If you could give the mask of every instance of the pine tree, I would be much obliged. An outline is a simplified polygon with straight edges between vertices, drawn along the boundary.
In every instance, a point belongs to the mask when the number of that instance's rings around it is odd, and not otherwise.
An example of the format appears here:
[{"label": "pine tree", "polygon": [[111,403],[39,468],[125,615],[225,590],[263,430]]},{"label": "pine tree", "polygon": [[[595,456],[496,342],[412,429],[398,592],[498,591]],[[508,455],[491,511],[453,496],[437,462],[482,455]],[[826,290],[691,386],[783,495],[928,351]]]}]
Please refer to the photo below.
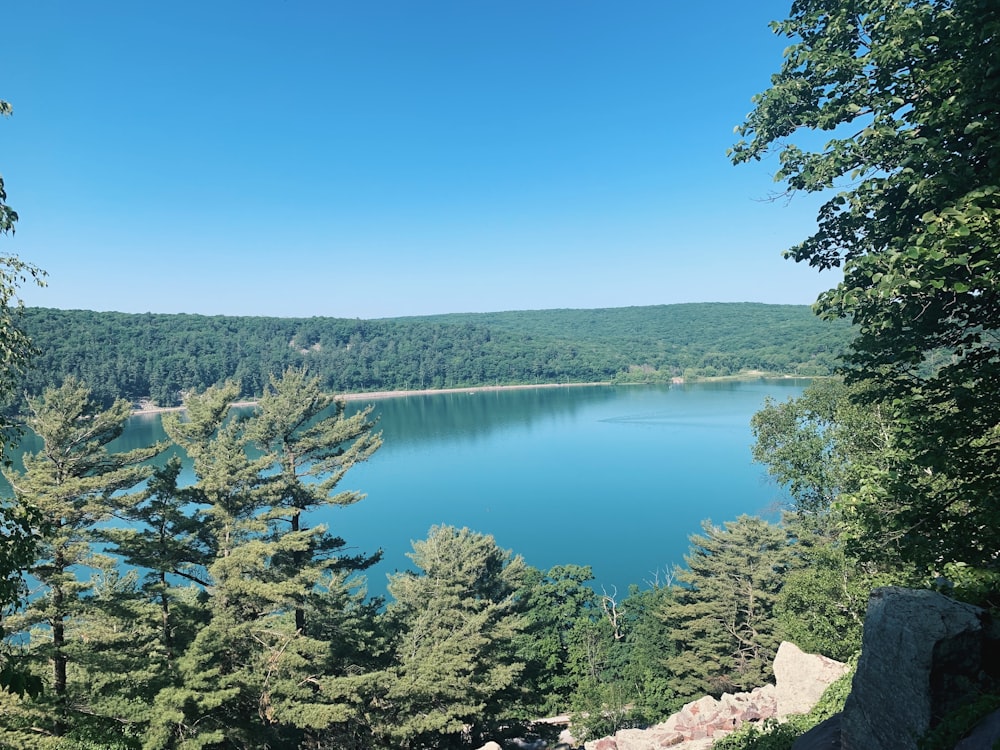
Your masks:
[{"label": "pine tree", "polygon": [[16,501],[37,510],[42,520],[41,535],[35,561],[29,571],[40,587],[21,612],[8,619],[11,628],[32,633],[32,650],[38,657],[50,660],[53,707],[49,723],[52,733],[60,736],[70,728],[75,701],[87,702],[85,693],[70,695],[69,666],[75,646],[71,633],[80,629],[73,619],[85,616],[85,597],[92,594],[99,576],[83,577],[83,568],[106,572],[114,563],[92,549],[95,525],[110,516],[113,496],[133,489],[148,477],[153,469],[143,464],[162,450],[162,445],[111,454],[107,445],[121,434],[131,411],[129,402],[118,400],[108,410],[101,409],[92,401],[88,388],[71,377],[61,387],[47,389],[40,398],[28,399],[31,413],[27,424],[43,442],[43,450],[25,455],[23,472],[9,467],[4,473],[14,490]]},{"label": "pine tree", "polygon": [[180,580],[199,587],[208,585],[203,571],[209,560],[209,546],[205,538],[204,527],[190,511],[191,493],[178,487],[178,479],[182,466],[180,458],[173,455],[166,464],[156,469],[143,492],[123,498],[113,499],[117,512],[128,524],[98,530],[98,537],[111,545],[109,550],[137,569],[147,571],[143,588],[147,596],[159,609],[159,639],[166,658],[171,659],[175,654],[175,632],[180,625],[172,616],[172,599],[177,590],[176,581]]},{"label": "pine tree", "polygon": [[349,466],[371,454],[378,442],[366,417],[344,420],[342,408],[324,419],[320,413],[331,404],[300,371],[272,381],[272,390],[252,416],[228,414],[239,389],[231,383],[186,397],[187,413],[163,420],[167,432],[192,458],[196,481],[183,495],[195,504],[202,529],[193,537],[204,550],[204,623],[187,642],[171,644],[178,654],[171,683],[158,692],[144,749],[214,747],[221,744],[244,748],[319,746],[319,738],[333,726],[338,731],[357,720],[358,704],[347,699],[358,686],[350,675],[336,674],[333,644],[317,636],[334,620],[330,612],[338,601],[356,613],[360,608],[344,591],[349,587],[341,572],[363,567],[370,558],[337,558],[343,540],[329,536],[324,526],[307,527],[301,515],[319,504],[360,500],[359,493],[330,494]]},{"label": "pine tree", "polygon": [[680,585],[673,600],[664,605],[663,616],[672,627],[671,636],[677,652],[668,659],[668,669],[675,677],[679,693],[692,697],[706,693],[718,695],[725,691],[748,690],[763,684],[770,676],[770,667],[779,644],[778,628],[774,616],[775,601],[789,564],[788,544],[784,530],[759,518],[745,515],[718,528],[707,521],[703,523],[703,534],[691,536],[691,551],[685,558],[688,567],[675,572]]},{"label": "pine tree", "polygon": [[172,644],[179,654],[170,671],[171,681],[156,694],[150,723],[143,748],[207,748],[231,738],[245,737],[257,714],[252,677],[245,674],[257,649],[248,626],[258,623],[271,609],[253,579],[265,561],[256,557],[246,562],[252,570],[244,570],[248,545],[256,545],[266,529],[267,496],[262,486],[262,474],[270,464],[268,458],[249,458],[243,421],[229,416],[230,409],[240,390],[236,384],[226,383],[186,397],[184,414],[164,415],[164,430],[191,458],[197,482],[188,490],[206,545],[204,580],[205,602],[203,606],[206,621],[189,642]]},{"label": "pine tree", "polygon": [[388,590],[395,599],[388,612],[401,629],[394,666],[387,674],[383,702],[386,708],[379,732],[391,746],[409,748],[442,748],[481,744],[485,734],[498,724],[524,665],[515,656],[514,639],[524,626],[514,595],[526,570],[522,559],[499,548],[493,537],[447,526],[433,526],[426,540],[413,542],[412,562],[423,573],[405,572],[392,575]]},{"label": "pine tree", "polygon": [[[352,465],[366,460],[381,446],[381,435],[373,432],[374,422],[370,419],[371,407],[361,410],[349,417],[345,416],[345,403],[322,391],[319,378],[309,378],[304,369],[289,368],[281,378],[271,376],[269,388],[260,400],[248,433],[259,449],[273,457],[280,471],[269,484],[273,494],[269,519],[275,536],[279,537],[287,531],[294,534],[304,531],[303,515],[320,507],[352,505],[364,497],[359,491],[336,491],[340,482]],[[325,532],[313,534],[314,544],[293,554],[287,561],[276,561],[290,571],[300,570],[309,564],[319,571],[326,569],[357,571],[368,567],[380,558],[381,553],[348,557],[339,554],[346,541]],[[305,605],[300,601],[295,608],[295,624],[298,631],[305,628]],[[304,587],[302,597],[308,596],[313,587]]]}]

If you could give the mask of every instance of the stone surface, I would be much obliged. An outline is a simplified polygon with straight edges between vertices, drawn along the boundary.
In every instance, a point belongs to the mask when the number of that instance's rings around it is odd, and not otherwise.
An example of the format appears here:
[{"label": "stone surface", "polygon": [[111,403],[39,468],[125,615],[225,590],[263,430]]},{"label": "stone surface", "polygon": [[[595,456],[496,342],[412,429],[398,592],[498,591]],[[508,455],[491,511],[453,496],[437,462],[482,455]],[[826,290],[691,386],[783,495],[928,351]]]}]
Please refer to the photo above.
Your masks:
[{"label": "stone surface", "polygon": [[[982,610],[949,599],[935,592],[888,587],[875,590],[870,597],[864,629],[862,653],[842,717],[841,744],[844,750],[916,750],[918,738],[930,727],[933,714],[941,715],[956,696],[949,694],[958,684],[976,677],[964,673],[981,660],[983,632]],[[935,682],[939,683],[938,700],[934,700]]]},{"label": "stone surface", "polygon": [[841,715],[839,713],[822,722],[798,738],[792,745],[792,750],[840,750]]},{"label": "stone surface", "polygon": [[[870,598],[863,639],[863,650],[844,712],[818,725],[795,742],[792,750],[916,750],[919,737],[944,716],[1000,680],[1000,623],[992,623],[984,610],[954,601],[936,592],[889,587],[875,590]],[[723,695],[718,701],[708,696],[688,704],[664,723],[645,730],[624,730],[611,737],[586,743],[586,750],[707,750],[715,740],[745,722],[810,710],[827,686],[844,672],[845,666],[822,657],[808,656],[790,644],[783,644],[774,665],[777,684],[746,693]],[[990,750],[1000,739],[1000,710],[983,720],[954,750]],[[814,684],[799,682],[812,672]]]},{"label": "stone surface", "polygon": [[1000,739],[1000,711],[996,711],[983,719],[966,738],[962,740],[955,746],[954,750],[991,750]]},{"label": "stone surface", "polygon": [[497,742],[491,741],[477,749],[480,750],[502,750],[502,747]]},{"label": "stone surface", "polygon": [[780,645],[773,663],[773,670],[775,678],[777,707],[777,717],[782,719],[790,715],[808,713],[816,704],[828,686],[848,671],[849,667],[845,664],[823,656],[805,653],[795,645],[789,642],[784,642]]},{"label": "stone surface", "polygon": [[586,750],[662,750],[667,747],[676,750],[698,750],[711,747],[713,741],[745,723],[775,716],[777,706],[774,685],[767,685],[747,693],[725,694],[718,700],[708,695],[689,703],[662,723],[646,729],[622,729],[612,737],[603,738],[585,743]]},{"label": "stone surface", "polygon": [[784,642],[779,648],[774,667],[777,685],[766,685],[747,693],[724,694],[718,699],[706,696],[687,704],[664,722],[649,728],[621,730],[613,736],[587,742],[584,747],[588,750],[695,750],[711,747],[713,741],[748,722],[758,722],[764,719],[808,712],[815,704],[826,688],[847,670],[846,665],[824,657],[806,654],[792,644]]}]

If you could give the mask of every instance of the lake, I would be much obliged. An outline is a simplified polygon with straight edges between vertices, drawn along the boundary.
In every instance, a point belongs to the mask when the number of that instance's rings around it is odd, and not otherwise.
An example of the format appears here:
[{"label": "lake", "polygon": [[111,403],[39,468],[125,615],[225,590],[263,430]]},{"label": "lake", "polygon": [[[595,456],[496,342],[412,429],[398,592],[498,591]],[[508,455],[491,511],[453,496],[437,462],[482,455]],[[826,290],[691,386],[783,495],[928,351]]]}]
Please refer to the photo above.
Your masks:
[{"label": "lake", "polygon": [[641,584],[684,560],[690,534],[698,531],[704,518],[720,524],[743,513],[772,515],[781,493],[751,457],[750,418],[769,396],[781,400],[800,394],[805,381],[712,382],[677,386],[640,386],[559,388],[416,396],[377,403],[386,444],[367,465],[353,469],[343,484],[366,492],[368,497],[356,506],[331,512],[332,527],[363,551],[383,547],[386,559],[368,575],[372,590],[382,590],[385,573],[407,565],[411,540],[423,538],[431,524],[444,523],[492,534],[501,545],[523,555],[529,564],[541,568],[570,563],[592,565],[597,585],[624,592],[630,583]]},{"label": "lake", "polygon": [[[751,460],[749,420],[769,396],[781,401],[802,393],[806,380],[759,380],[663,386],[596,386],[416,395],[375,401],[385,444],[368,463],[353,468],[341,483],[341,489],[359,489],[368,496],[355,506],[328,509],[316,516],[357,551],[384,550],[384,560],[367,572],[371,594],[384,593],[387,573],[409,566],[410,541],[424,538],[432,524],[450,524],[492,534],[500,545],[522,555],[530,565],[545,569],[557,564],[592,565],[596,586],[624,594],[630,582],[643,585],[684,559],[690,534],[698,532],[703,518],[720,524],[744,513],[773,517],[782,493]],[[159,416],[134,416],[117,446],[124,448],[150,444],[163,436]],[[349,402],[349,411],[365,402]]]}]

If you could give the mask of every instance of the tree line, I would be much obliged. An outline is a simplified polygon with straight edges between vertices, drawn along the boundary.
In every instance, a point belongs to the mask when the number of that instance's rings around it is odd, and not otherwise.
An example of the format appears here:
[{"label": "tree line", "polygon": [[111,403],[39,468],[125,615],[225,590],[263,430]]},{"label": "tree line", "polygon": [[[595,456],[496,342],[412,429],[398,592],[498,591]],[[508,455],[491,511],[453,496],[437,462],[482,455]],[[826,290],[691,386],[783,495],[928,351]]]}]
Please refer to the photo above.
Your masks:
[{"label": "tree line", "polygon": [[308,319],[119,313],[27,308],[23,314],[23,328],[40,351],[22,385],[33,396],[71,375],[91,385],[95,397],[107,406],[119,397],[134,401],[148,398],[162,406],[178,405],[183,391],[203,389],[230,379],[240,384],[242,397],[262,395],[270,376],[291,367],[307,366],[331,392],[406,390],[500,384],[624,381],[668,381],[674,377],[732,375],[747,371],[805,375],[828,375],[849,342],[850,326],[824,326],[803,306],[747,304],[695,304],[596,310],[561,310],[440,316],[376,320]]},{"label": "tree line", "polygon": [[[877,416],[850,405],[846,385],[822,380],[799,401],[768,405],[755,419],[758,459],[791,488],[794,506],[779,525],[749,515],[696,533],[685,566],[623,593],[596,589],[589,567],[568,564],[536,570],[485,533],[439,525],[412,546],[412,569],[391,575],[387,600],[365,597],[363,574],[381,552],[357,551],[332,528],[313,524],[311,511],[326,505],[351,506],[364,496],[341,485],[350,468],[378,451],[382,439],[368,409],[351,414],[306,371],[292,368],[270,382],[254,411],[232,413],[240,389],[232,382],[185,395],[185,411],[163,416],[168,442],[122,452],[108,450],[131,414],[128,400],[105,407],[74,377],[30,400],[26,425],[42,440],[40,449],[3,471],[15,494],[7,506],[33,516],[34,546],[23,566],[27,593],[4,617],[6,659],[18,677],[0,692],[0,748],[34,749],[177,750],[184,748],[464,748],[540,730],[531,719],[572,712],[577,737],[600,736],[625,726],[657,721],[699,695],[748,690],[767,681],[778,644],[784,637],[842,659],[858,649],[866,590],[877,580],[900,580],[900,570],[860,562],[837,543],[830,499],[855,480],[861,446],[883,427]],[[192,460],[193,476],[182,482],[180,452]],[[824,414],[822,427],[808,420],[806,406]],[[790,465],[810,469],[787,480]]]},{"label": "tree line", "polygon": [[[656,722],[699,695],[750,690],[772,679],[771,665],[781,640],[846,661],[858,652],[868,592],[879,584],[928,585],[938,570],[888,547],[858,548],[851,534],[880,531],[864,516],[846,515],[843,503],[861,488],[872,469],[891,459],[891,415],[858,403],[859,387],[834,378],[814,381],[799,398],[767,403],[753,418],[754,456],[788,492],[789,506],[778,524],[748,515],[718,525],[705,521],[682,565],[623,593],[597,588],[589,567],[569,564],[539,571],[480,531],[438,525],[413,545],[411,570],[392,574],[386,599],[365,596],[364,572],[381,553],[354,549],[330,527],[313,525],[311,511],[324,505],[351,506],[364,496],[342,485],[351,467],[369,458],[382,444],[369,408],[353,414],[301,368],[274,377],[254,410],[231,412],[240,390],[233,382],[185,395],[186,411],[163,416],[168,442],[118,453],[108,450],[131,413],[125,399],[105,408],[74,378],[31,399],[26,425],[42,440],[40,448],[3,472],[15,494],[5,508],[31,519],[32,543],[19,567],[23,589],[4,613],[6,690],[0,691],[0,748],[106,750],[373,748],[461,748],[547,731],[530,720],[569,712],[577,738],[599,737],[625,727]],[[953,594],[979,601],[991,595],[988,578],[960,566],[949,570]],[[182,482],[180,453],[191,459],[194,474]]]}]

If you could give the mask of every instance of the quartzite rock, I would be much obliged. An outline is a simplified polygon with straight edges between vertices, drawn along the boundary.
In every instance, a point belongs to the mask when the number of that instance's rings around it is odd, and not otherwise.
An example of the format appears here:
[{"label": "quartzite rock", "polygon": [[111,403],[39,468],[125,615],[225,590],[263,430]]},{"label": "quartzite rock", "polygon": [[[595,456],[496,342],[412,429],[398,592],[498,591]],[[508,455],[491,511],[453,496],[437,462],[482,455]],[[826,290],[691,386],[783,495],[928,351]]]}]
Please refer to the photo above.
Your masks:
[{"label": "quartzite rock", "polygon": [[916,750],[918,738],[930,728],[933,714],[948,710],[943,700],[958,697],[952,693],[956,685],[976,677],[967,670],[980,671],[984,636],[983,609],[957,602],[933,591],[888,587],[875,590],[870,597],[863,634],[863,649],[843,713],[841,727],[842,750]]},{"label": "quartzite rock", "polygon": [[780,645],[773,663],[776,688],[777,716],[782,719],[790,715],[808,713],[817,703],[827,687],[847,672],[849,667],[845,664],[823,656],[805,653],[795,645],[789,642],[784,642]]}]

